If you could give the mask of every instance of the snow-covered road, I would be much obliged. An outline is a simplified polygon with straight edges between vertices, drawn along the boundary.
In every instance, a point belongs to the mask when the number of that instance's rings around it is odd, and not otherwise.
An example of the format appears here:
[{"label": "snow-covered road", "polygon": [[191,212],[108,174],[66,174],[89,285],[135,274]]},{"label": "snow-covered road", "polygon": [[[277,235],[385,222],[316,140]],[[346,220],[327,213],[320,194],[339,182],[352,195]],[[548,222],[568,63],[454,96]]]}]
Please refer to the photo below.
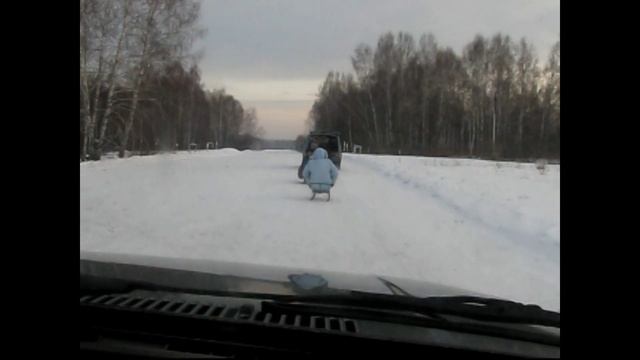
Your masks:
[{"label": "snow-covered road", "polygon": [[541,175],[532,164],[498,163],[489,161],[344,154],[343,165],[330,202],[321,200],[309,201],[310,190],[295,177],[301,154],[287,150],[245,151],[217,150],[81,163],[81,249],[86,250],[222,260],[403,277],[440,283],[521,301],[532,302],[553,310],[559,310],[559,166],[551,166],[546,174]]}]

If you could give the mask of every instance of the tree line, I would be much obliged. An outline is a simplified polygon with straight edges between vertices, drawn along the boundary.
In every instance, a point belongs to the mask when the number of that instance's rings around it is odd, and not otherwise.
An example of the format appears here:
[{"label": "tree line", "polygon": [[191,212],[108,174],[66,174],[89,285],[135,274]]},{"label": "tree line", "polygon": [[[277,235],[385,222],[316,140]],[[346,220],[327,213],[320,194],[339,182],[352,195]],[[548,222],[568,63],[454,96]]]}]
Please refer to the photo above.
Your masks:
[{"label": "tree line", "polygon": [[370,153],[411,154],[433,156],[461,156],[512,159],[539,157],[559,158],[560,130],[560,42],[554,44],[545,65],[539,63],[533,46],[524,39],[515,42],[508,36],[499,33],[490,38],[477,35],[465,48],[460,56],[450,48],[439,46],[433,35],[422,35],[417,44],[409,33],[381,34],[375,49],[365,43],[357,46],[351,58],[354,74],[329,71],[310,112],[309,120],[312,130],[339,130],[347,144],[359,144]]},{"label": "tree line", "polygon": [[152,152],[163,150],[185,150],[195,143],[199,149],[205,146],[248,148],[262,131],[257,125],[255,109],[245,109],[239,101],[222,89],[211,91],[204,89],[197,64],[198,54],[192,51],[192,44],[205,33],[197,24],[201,2],[188,0],[80,0],[80,159],[99,159],[104,151],[117,151],[121,158],[127,151]]}]

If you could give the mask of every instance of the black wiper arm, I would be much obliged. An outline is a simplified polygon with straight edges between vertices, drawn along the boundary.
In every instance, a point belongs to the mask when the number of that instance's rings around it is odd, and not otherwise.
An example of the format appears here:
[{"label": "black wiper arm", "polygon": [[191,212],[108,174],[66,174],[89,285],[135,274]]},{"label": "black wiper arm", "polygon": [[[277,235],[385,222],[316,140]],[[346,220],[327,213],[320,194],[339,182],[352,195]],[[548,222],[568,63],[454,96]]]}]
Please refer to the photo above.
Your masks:
[{"label": "black wiper arm", "polygon": [[459,316],[479,320],[547,326],[560,328],[560,313],[545,310],[536,305],[527,305],[520,303],[506,300],[469,296],[431,297],[424,298],[371,293],[355,291],[351,291],[344,295],[338,294],[295,296],[283,296],[278,300],[300,302],[317,302],[322,303],[376,308],[423,313],[430,315],[435,313]]},{"label": "black wiper arm", "polygon": [[507,300],[486,298],[474,296],[454,296],[452,297],[434,297],[423,299],[423,305],[442,313],[450,314],[491,321],[524,323],[531,324],[555,327],[560,328],[560,314],[552,311],[546,310],[537,305],[521,303]]},{"label": "black wiper arm", "polygon": [[208,295],[266,298],[288,302],[315,302],[325,304],[330,304],[414,312],[437,318],[437,315],[455,315],[480,320],[560,327],[560,313],[545,310],[536,305],[527,305],[511,301],[470,296],[438,297],[431,297],[423,298],[411,296],[392,295],[355,291],[332,289],[325,289],[318,294],[302,295],[254,294],[231,291],[221,291],[177,288],[144,282],[134,282],[117,279],[107,279],[85,275],[81,275],[81,290],[85,292],[114,293],[124,293],[137,289],[184,292]]},{"label": "black wiper arm", "polygon": [[314,303],[284,302],[277,300],[262,301],[262,311],[274,312],[315,315],[361,319],[397,323],[401,324],[466,332],[471,333],[536,342],[555,346],[559,345],[559,338],[556,334],[539,332],[516,328],[496,326],[484,323],[449,320],[441,317],[423,314],[408,314],[403,311],[396,311],[391,309],[369,308]]},{"label": "black wiper arm", "polygon": [[410,296],[413,297],[413,295],[409,293],[394,283],[379,276],[377,277],[393,294],[398,295]]}]

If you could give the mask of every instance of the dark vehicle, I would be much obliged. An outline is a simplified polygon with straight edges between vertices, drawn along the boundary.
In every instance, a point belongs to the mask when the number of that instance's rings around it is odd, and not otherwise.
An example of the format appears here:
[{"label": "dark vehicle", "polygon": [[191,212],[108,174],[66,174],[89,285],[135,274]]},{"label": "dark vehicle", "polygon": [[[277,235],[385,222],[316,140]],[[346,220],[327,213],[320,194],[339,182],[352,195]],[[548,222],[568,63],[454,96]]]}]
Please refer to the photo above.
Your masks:
[{"label": "dark vehicle", "polygon": [[539,307],[491,297],[439,285],[400,279],[272,267],[207,261],[82,252],[80,266],[80,349],[82,355],[116,358],[232,358],[236,359],[277,358],[326,358],[350,353],[364,359],[373,355],[395,357],[399,354],[415,354],[423,359],[431,355],[487,355],[506,358],[541,357],[559,358],[560,353],[560,314]]},{"label": "dark vehicle", "polygon": [[303,155],[301,164],[298,169],[298,178],[302,180],[303,176],[302,173],[306,164],[307,163],[312,152],[311,148],[311,144],[315,142],[320,147],[326,150],[330,159],[338,169],[340,169],[342,156],[342,148],[340,134],[339,132],[321,132],[311,132],[304,142],[302,150]]}]

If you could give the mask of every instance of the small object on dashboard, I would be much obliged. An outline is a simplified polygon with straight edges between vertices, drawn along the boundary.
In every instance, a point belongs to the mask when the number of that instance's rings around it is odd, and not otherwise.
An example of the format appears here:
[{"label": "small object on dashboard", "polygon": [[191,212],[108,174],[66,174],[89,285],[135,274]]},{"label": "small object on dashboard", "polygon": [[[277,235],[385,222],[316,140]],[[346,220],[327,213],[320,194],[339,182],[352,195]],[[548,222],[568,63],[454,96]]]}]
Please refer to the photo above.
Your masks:
[{"label": "small object on dashboard", "polygon": [[303,274],[292,274],[288,276],[289,279],[294,286],[295,289],[304,292],[310,292],[319,290],[327,287],[328,283],[326,279],[319,275],[305,273]]}]

